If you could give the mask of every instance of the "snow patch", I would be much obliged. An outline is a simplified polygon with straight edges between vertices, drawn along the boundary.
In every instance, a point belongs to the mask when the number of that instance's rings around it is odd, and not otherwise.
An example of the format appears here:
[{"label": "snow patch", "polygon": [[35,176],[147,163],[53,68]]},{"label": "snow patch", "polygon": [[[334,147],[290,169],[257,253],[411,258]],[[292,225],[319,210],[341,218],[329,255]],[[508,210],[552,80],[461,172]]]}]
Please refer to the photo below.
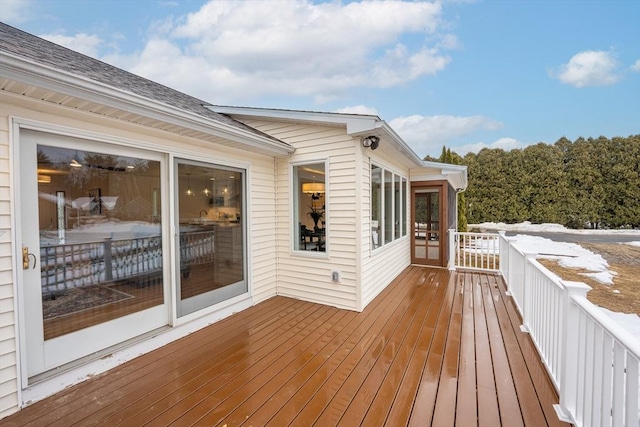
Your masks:
[{"label": "snow patch", "polygon": [[640,247],[640,241],[633,241],[629,242],[626,242],[626,244],[633,246]]},{"label": "snow patch", "polygon": [[515,224],[487,222],[479,224],[468,224],[468,230],[477,229],[485,231],[494,231],[501,230],[515,232],[526,232],[528,231],[575,234],[603,234],[607,235],[611,234],[640,235],[640,230],[626,229],[569,229],[562,225],[553,223],[533,224],[527,221]]},{"label": "snow patch", "polygon": [[614,312],[602,307],[599,307],[603,312],[630,333],[635,338],[637,342],[640,342],[640,317],[636,314],[628,314],[624,313]]}]

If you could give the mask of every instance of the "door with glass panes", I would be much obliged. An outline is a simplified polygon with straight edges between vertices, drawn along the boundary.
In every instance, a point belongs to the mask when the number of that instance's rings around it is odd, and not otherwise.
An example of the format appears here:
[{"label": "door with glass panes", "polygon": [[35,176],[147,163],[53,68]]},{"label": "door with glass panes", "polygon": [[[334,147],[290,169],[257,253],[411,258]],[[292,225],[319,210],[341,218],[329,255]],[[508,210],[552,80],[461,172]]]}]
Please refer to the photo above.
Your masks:
[{"label": "door with glass panes", "polygon": [[441,186],[412,187],[412,206],[413,228],[411,244],[412,256],[412,263],[426,265],[441,266],[444,255],[443,250],[444,240],[445,236],[443,231],[442,190]]},{"label": "door with glass panes", "polygon": [[169,324],[167,258],[168,241],[163,234],[165,221],[162,195],[166,185],[165,158],[162,154],[31,130],[21,129],[19,133],[19,181],[17,185],[19,197],[19,294],[20,308],[24,314],[24,341],[26,360],[25,379],[29,384],[41,374]]}]

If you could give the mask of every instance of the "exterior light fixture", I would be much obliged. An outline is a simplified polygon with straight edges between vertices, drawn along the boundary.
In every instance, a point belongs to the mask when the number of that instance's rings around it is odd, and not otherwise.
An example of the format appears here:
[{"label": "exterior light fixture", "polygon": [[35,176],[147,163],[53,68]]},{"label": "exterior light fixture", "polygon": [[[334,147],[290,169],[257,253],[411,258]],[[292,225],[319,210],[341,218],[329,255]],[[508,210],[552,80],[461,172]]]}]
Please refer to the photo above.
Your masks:
[{"label": "exterior light fixture", "polygon": [[371,148],[371,150],[374,150],[378,148],[380,140],[380,138],[376,136],[372,135],[365,137],[362,141],[362,145],[366,148]]}]

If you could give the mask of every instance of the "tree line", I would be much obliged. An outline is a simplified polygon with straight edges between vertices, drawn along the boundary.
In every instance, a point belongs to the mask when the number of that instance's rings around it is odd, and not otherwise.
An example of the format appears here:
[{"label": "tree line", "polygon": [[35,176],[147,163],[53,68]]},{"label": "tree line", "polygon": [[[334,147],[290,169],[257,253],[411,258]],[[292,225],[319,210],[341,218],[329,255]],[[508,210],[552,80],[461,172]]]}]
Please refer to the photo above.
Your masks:
[{"label": "tree line", "polygon": [[558,223],[570,228],[640,228],[640,134],[627,137],[578,138],[573,142],[564,137],[552,144],[541,143],[507,151],[500,149],[484,149],[477,153],[469,153],[462,157],[444,147],[440,158],[428,158],[424,160],[439,161],[467,165],[469,185],[459,203],[459,229],[466,229],[466,219],[470,223],[493,222],[517,223],[527,221],[534,223]]}]

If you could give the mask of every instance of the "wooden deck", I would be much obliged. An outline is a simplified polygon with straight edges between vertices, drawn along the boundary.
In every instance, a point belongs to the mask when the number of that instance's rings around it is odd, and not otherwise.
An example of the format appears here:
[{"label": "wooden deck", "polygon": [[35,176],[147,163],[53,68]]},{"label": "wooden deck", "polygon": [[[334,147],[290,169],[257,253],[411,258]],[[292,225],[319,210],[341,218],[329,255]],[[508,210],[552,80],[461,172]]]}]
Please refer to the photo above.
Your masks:
[{"label": "wooden deck", "polygon": [[497,276],[409,266],[362,314],[282,297],[275,297],[175,342],[28,407],[0,422],[4,426],[43,425],[212,426],[358,425],[421,426],[545,426],[560,425],[552,406],[558,400],[528,336],[519,331],[519,319]]}]

